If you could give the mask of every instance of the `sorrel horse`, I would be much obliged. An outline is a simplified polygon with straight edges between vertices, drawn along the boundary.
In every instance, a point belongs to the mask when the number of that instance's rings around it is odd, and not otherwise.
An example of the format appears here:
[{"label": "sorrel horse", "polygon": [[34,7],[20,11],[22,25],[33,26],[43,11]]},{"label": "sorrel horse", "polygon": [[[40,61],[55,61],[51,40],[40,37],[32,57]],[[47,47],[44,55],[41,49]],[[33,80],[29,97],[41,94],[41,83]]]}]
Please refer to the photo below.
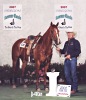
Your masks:
[{"label": "sorrel horse", "polygon": [[[22,62],[22,80],[25,87],[26,87],[24,80],[24,76],[25,68],[27,64],[28,60],[28,57],[31,56],[27,54],[27,50],[26,46],[23,48],[20,47],[20,45],[24,40],[27,46],[28,45],[30,44],[30,40],[25,38],[23,38],[18,40],[13,44],[12,49],[12,58],[13,72],[13,88],[16,88],[16,78],[17,80],[16,74],[18,70],[20,65],[20,60],[19,62],[20,58]],[[34,41],[32,45],[39,39],[40,35],[40,33],[36,36],[34,36]]]},{"label": "sorrel horse", "polygon": [[39,91],[40,90],[39,83],[39,72],[41,63],[45,63],[44,72],[44,89],[46,90],[47,89],[46,78],[46,73],[50,64],[51,59],[52,55],[52,43],[54,40],[55,45],[59,45],[60,43],[59,35],[59,31],[57,27],[59,23],[58,22],[55,26],[51,21],[51,24],[47,31],[45,33],[39,40],[33,51],[34,59],[35,60],[36,74],[37,79],[36,84],[36,90]]}]

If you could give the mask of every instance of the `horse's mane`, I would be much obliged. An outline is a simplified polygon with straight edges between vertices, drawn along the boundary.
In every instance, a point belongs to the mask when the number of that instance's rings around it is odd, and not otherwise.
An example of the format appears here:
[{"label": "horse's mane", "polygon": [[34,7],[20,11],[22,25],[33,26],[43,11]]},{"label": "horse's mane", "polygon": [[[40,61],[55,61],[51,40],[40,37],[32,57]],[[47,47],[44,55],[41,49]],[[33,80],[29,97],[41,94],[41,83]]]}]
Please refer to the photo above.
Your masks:
[{"label": "horse's mane", "polygon": [[48,29],[40,39],[39,38],[38,44],[42,44],[40,43],[45,42],[49,35],[50,26]]}]

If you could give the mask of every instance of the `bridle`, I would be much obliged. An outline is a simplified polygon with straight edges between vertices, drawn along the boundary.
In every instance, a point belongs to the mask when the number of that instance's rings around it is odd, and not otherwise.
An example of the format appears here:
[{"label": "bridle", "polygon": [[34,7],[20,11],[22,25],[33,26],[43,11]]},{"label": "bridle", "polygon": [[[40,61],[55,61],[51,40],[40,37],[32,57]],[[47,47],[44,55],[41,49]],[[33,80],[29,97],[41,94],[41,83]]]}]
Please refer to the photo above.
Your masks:
[{"label": "bridle", "polygon": [[51,38],[53,42],[52,45],[56,47],[56,49],[58,44],[56,44],[53,34],[55,33],[53,32],[54,30],[49,31],[51,32]]}]

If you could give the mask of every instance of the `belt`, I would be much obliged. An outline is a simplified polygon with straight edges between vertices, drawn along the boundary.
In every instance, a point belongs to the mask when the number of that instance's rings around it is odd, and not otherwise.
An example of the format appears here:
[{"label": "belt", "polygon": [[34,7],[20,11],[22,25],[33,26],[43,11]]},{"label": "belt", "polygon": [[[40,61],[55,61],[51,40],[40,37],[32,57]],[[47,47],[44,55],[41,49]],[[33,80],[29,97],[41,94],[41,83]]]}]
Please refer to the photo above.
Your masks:
[{"label": "belt", "polygon": [[69,59],[64,59],[67,60],[73,60],[71,59],[76,58],[78,57],[73,57]]}]

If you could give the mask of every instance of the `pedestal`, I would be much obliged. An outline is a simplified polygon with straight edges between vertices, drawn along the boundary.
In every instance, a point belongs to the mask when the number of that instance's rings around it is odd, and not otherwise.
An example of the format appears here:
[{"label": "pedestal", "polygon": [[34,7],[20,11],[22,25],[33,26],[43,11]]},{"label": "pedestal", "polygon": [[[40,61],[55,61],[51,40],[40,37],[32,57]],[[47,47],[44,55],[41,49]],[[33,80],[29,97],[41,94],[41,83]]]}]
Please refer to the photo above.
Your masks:
[{"label": "pedestal", "polygon": [[46,94],[46,96],[57,96],[57,77],[59,76],[59,72],[47,72],[47,76],[49,77],[49,93]]}]

